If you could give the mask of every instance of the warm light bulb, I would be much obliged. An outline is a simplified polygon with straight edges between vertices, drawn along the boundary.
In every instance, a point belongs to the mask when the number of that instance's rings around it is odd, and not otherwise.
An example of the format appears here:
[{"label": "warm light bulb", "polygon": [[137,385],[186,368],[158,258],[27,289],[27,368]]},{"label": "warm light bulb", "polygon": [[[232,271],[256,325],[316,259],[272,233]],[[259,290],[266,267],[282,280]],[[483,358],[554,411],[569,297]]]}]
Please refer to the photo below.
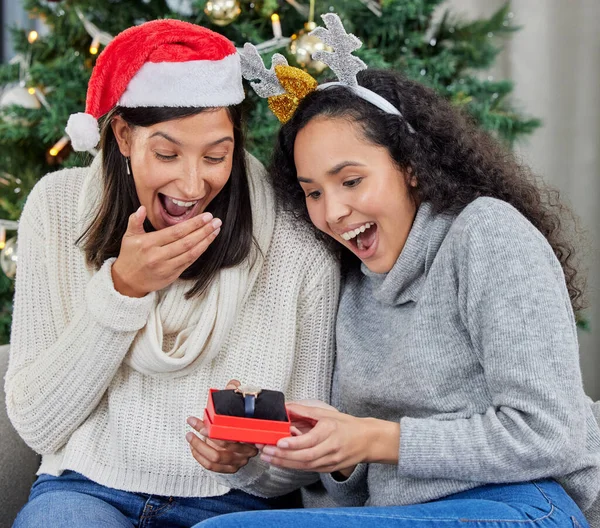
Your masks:
[{"label": "warm light bulb", "polygon": [[65,147],[70,140],[69,136],[65,135],[49,150],[49,154],[54,157],[56,157],[61,150]]},{"label": "warm light bulb", "polygon": [[100,41],[98,37],[96,37],[98,36],[94,37],[90,46],[90,54],[94,55],[98,54],[100,43]]},{"label": "warm light bulb", "polygon": [[34,95],[36,91],[37,90],[33,87],[29,87],[31,88],[28,88],[28,92],[30,95]]},{"label": "warm light bulb", "polygon": [[38,36],[38,32],[34,30],[33,30],[29,32],[28,37],[28,41],[31,45],[32,44],[37,40]]},{"label": "warm light bulb", "polygon": [[273,34],[275,38],[281,38],[282,36],[282,30],[279,16],[276,12],[271,15]]}]

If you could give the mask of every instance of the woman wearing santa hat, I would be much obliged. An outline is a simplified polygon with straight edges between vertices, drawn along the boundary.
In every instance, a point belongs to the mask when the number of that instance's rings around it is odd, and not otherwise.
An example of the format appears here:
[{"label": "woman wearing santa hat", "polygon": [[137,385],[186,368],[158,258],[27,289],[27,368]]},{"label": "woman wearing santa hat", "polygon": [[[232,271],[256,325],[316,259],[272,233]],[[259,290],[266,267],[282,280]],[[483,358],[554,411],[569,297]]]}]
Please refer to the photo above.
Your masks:
[{"label": "woman wearing santa hat", "polygon": [[[72,116],[66,129],[76,150],[89,150],[99,142],[101,150],[89,167],[63,170],[45,176],[29,195],[19,226],[19,254],[9,368],[6,379],[8,413],[19,434],[42,458],[39,476],[14,526],[189,526],[220,513],[274,507],[273,501],[230,489],[239,485],[273,486],[275,480],[282,494],[317,479],[316,475],[269,469],[257,459],[254,446],[204,442],[203,452],[190,452],[191,416],[202,416],[209,387],[222,387],[233,377],[284,392],[289,399],[328,398],[332,359],[332,325],[336,309],[339,278],[336,263],[293,219],[279,210],[260,163],[244,151],[239,105],[244,97],[238,52],[229,40],[202,27],[174,20],[159,20],[131,28],[117,36],[100,55],[89,84],[85,113]],[[212,460],[214,469],[228,475],[217,476],[205,470],[194,458]]]}]

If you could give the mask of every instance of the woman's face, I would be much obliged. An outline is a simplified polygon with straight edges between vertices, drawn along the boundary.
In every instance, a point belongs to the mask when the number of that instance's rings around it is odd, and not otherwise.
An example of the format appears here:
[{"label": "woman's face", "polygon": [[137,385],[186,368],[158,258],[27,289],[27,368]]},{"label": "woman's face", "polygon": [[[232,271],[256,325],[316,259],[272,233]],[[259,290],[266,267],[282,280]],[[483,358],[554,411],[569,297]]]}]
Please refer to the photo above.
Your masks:
[{"label": "woman's face", "polygon": [[163,122],[147,127],[130,127],[119,116],[111,123],[122,154],[130,158],[132,175],[139,201],[146,209],[148,219],[154,228],[159,230],[176,224],[202,213],[227,182],[231,174],[234,145],[234,128],[226,108],[205,111],[193,116]]},{"label": "woman's face", "polygon": [[342,119],[319,117],[309,122],[297,135],[294,147],[294,158],[299,182],[306,196],[306,203],[311,220],[316,227],[349,249],[374,273],[386,273],[390,271],[401,253],[415,217],[417,207],[409,192],[406,175],[396,167],[387,150],[369,143],[363,136],[358,126]]}]

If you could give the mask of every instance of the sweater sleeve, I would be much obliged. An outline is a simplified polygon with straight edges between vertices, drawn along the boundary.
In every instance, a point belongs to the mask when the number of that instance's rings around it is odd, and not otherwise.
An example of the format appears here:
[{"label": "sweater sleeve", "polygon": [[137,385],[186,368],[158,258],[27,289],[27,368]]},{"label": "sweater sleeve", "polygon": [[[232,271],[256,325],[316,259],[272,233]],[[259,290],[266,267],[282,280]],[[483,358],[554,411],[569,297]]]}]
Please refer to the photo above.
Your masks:
[{"label": "sweater sleeve", "polygon": [[[328,263],[308,288],[299,304],[296,341],[296,349],[294,353],[294,363],[287,395],[288,401],[311,398],[329,401],[334,353],[334,329],[339,293],[339,271],[336,265]],[[278,468],[265,463],[257,456],[234,474],[210,473],[216,480],[227,487],[239,489],[261,497],[273,497],[283,495],[319,480],[319,473]]]},{"label": "sweater sleeve", "polygon": [[[112,259],[90,278],[79,306],[71,306],[72,299],[65,298],[65,292],[72,291],[71,287],[58,287],[57,280],[72,281],[82,277],[73,267],[80,265],[73,243],[63,230],[72,229],[63,225],[50,229],[50,222],[57,217],[45,210],[43,179],[30,194],[19,223],[19,263],[15,287],[14,308],[9,365],[5,381],[7,412],[15,428],[30,447],[41,454],[57,452],[93,410],[105,392],[137,332],[145,323],[153,302],[153,294],[137,299],[122,296],[114,289],[111,274]],[[47,244],[64,244],[64,251],[52,251],[53,255],[64,255],[65,262],[57,262],[55,257],[48,259]],[[56,239],[56,230],[66,236]]]},{"label": "sweater sleeve", "polygon": [[402,418],[398,471],[402,477],[426,479],[434,478],[486,482],[515,482],[562,475],[570,471],[585,452],[585,399],[580,371],[575,323],[561,266],[543,235],[511,206],[503,202],[486,200],[465,219],[461,235],[455,239],[455,259],[458,276],[458,299],[461,316],[482,367],[492,404],[464,419],[438,419]]},{"label": "sweater sleeve", "polygon": [[336,480],[331,473],[327,473],[321,474],[321,480],[325,488],[334,501],[340,506],[345,507],[355,507],[364,506],[368,498],[368,482],[367,478],[368,470],[368,464],[362,463],[357,466],[349,477],[344,480]]}]

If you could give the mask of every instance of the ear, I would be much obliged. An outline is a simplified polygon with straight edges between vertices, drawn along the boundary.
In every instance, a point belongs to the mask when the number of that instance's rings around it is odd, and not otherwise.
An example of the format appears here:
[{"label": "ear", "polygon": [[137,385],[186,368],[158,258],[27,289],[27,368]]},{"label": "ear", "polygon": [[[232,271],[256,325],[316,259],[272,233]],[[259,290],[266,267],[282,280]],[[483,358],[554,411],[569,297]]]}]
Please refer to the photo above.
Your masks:
[{"label": "ear", "polygon": [[407,184],[412,187],[417,187],[417,179],[413,172],[412,166],[411,168],[410,166],[406,168],[406,172],[405,175]]},{"label": "ear", "polygon": [[119,115],[117,115],[112,118],[111,125],[112,129],[122,155],[126,157],[130,157],[131,149],[131,142],[132,130],[128,123]]}]

